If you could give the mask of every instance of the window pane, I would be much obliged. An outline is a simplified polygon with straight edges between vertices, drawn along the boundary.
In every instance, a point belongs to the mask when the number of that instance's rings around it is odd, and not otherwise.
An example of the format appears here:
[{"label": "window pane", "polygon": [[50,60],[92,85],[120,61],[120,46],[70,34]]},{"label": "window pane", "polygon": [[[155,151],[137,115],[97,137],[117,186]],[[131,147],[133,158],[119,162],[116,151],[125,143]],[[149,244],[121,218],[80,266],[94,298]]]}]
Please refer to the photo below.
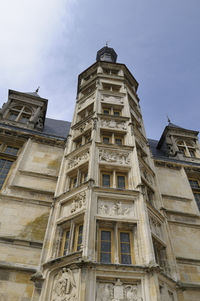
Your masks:
[{"label": "window pane", "polygon": [[120,112],[118,111],[114,111],[114,116],[120,116]]},{"label": "window pane", "polygon": [[101,232],[100,245],[100,261],[104,263],[111,263],[111,231],[102,230]]},{"label": "window pane", "polygon": [[21,122],[19,123],[27,123],[29,121],[29,117],[24,115],[22,115],[22,116],[19,121]]},{"label": "window pane", "polygon": [[129,264],[133,263],[131,261],[131,252],[130,237],[130,233],[124,232],[120,232],[120,249],[121,263],[124,264]]},{"label": "window pane", "polygon": [[66,255],[68,251],[69,241],[69,237],[70,231],[66,231],[65,234],[65,242],[63,255]]},{"label": "window pane", "polygon": [[104,109],[103,113],[107,115],[109,115],[109,110]]},{"label": "window pane", "polygon": [[110,175],[104,174],[102,176],[102,183],[104,187],[110,187]]},{"label": "window pane", "polygon": [[105,144],[109,144],[109,137],[103,137],[103,143]]},{"label": "window pane", "polygon": [[122,254],[121,257],[121,263],[124,264],[131,264],[131,256],[130,255]]},{"label": "window pane", "polygon": [[7,146],[5,150],[4,149],[4,153],[13,155],[17,155],[18,149],[19,148],[15,148],[13,147]]},{"label": "window pane", "polygon": [[200,193],[194,193],[194,195],[197,205],[200,211]]},{"label": "window pane", "polygon": [[118,145],[122,145],[122,139],[120,138],[116,138],[115,141],[116,144]]},{"label": "window pane", "polygon": [[130,240],[130,234],[125,232],[120,232],[120,242],[128,242],[129,244]]},{"label": "window pane", "polygon": [[109,231],[101,231],[101,240],[111,241],[111,232]]},{"label": "window pane", "polygon": [[18,116],[19,115],[13,112],[11,112],[8,117],[9,120],[11,120],[15,121],[17,118]]},{"label": "window pane", "polygon": [[100,257],[100,261],[103,263],[111,263],[111,254],[109,253],[101,253]]},{"label": "window pane", "polygon": [[191,149],[189,149],[189,152],[191,157],[195,157],[195,150]]},{"label": "window pane", "polygon": [[190,184],[192,188],[200,188],[199,184],[197,180],[189,180]]},{"label": "window pane", "polygon": [[110,242],[106,242],[102,241],[101,244],[101,252],[109,252],[110,254],[111,250],[111,246]]},{"label": "window pane", "polygon": [[117,187],[120,188],[125,188],[125,176],[117,176]]},{"label": "window pane", "polygon": [[4,159],[0,159],[0,189],[2,188],[3,184],[6,179],[10,169],[12,165],[13,161],[11,161]]},{"label": "window pane", "polygon": [[126,253],[130,254],[130,244],[128,243],[122,243],[120,244],[121,252],[122,253]]}]

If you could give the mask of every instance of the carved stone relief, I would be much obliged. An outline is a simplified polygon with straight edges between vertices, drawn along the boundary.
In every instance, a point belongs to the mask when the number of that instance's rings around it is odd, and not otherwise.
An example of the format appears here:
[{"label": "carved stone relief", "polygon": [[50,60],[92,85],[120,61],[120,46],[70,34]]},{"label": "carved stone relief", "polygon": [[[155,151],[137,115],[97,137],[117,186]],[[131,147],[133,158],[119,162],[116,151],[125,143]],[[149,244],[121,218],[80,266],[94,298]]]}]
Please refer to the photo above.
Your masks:
[{"label": "carved stone relief", "polygon": [[83,152],[78,154],[73,157],[69,158],[68,167],[69,169],[73,168],[77,166],[85,161],[87,161],[89,158],[89,151],[88,149]]},{"label": "carved stone relief", "polygon": [[110,200],[109,201],[105,200],[98,200],[98,214],[106,216],[129,216],[133,217],[135,215],[134,204],[135,203],[130,202],[126,202]]},{"label": "carved stone relief", "polygon": [[116,151],[110,150],[100,149],[99,152],[99,160],[111,163],[116,163],[122,165],[131,163],[130,162],[129,153],[127,152],[120,151]]},{"label": "carved stone relief", "polygon": [[92,127],[92,120],[90,119],[88,120],[84,121],[86,122],[81,123],[81,125],[74,130],[75,132],[75,136],[77,136],[81,134],[85,131],[86,131]]},{"label": "carved stone relief", "polygon": [[123,104],[124,102],[122,97],[115,96],[109,95],[103,95],[101,100],[103,101],[101,102],[108,102],[112,104],[112,103],[115,104],[120,103],[118,104]]},{"label": "carved stone relief", "polygon": [[139,165],[141,174],[146,181],[153,186],[154,185],[154,181],[153,177],[144,165],[140,162],[139,161]]},{"label": "carved stone relief", "polygon": [[83,100],[78,103],[78,111],[79,111],[90,104],[92,101],[93,103],[93,101],[95,97],[93,94],[92,96],[91,96],[88,98],[83,99]]},{"label": "carved stone relief", "polygon": [[98,283],[97,290],[97,294],[96,301],[142,301],[141,295],[140,292],[140,288],[138,284],[124,284],[118,279],[114,284],[112,283]]},{"label": "carved stone relief", "polygon": [[120,121],[112,119],[106,119],[102,118],[101,121],[101,127],[111,128],[125,130],[127,129],[126,122],[124,121]]},{"label": "carved stone relief", "polygon": [[51,300],[54,301],[77,301],[78,299],[77,283],[76,283],[74,275],[72,270],[64,268],[56,275],[53,286],[53,291]]},{"label": "carved stone relief", "polygon": [[83,192],[81,193],[76,196],[75,197],[72,202],[71,205],[71,207],[70,212],[73,213],[74,213],[81,210],[85,208],[86,202],[86,194],[87,193]]},{"label": "carved stone relief", "polygon": [[160,238],[162,238],[162,232],[161,223],[158,222],[157,219],[151,216],[150,215],[150,219],[149,217],[151,231]]}]

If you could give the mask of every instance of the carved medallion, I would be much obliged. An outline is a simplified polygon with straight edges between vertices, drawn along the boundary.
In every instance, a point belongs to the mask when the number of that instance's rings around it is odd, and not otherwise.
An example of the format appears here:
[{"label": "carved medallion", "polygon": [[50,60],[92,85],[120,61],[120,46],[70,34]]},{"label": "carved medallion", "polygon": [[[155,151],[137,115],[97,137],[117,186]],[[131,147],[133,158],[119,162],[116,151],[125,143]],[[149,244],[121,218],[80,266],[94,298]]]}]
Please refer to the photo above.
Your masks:
[{"label": "carved medallion", "polygon": [[56,275],[54,282],[52,296],[51,300],[54,301],[76,301],[78,300],[77,295],[77,287],[72,270],[64,268]]}]

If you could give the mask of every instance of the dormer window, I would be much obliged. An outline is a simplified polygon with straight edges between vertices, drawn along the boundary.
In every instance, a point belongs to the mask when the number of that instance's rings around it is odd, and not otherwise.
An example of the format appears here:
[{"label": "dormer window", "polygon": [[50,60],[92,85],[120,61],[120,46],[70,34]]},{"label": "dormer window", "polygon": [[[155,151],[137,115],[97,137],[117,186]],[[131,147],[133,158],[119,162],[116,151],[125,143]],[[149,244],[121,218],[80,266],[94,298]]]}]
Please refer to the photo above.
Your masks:
[{"label": "dormer window", "polygon": [[8,113],[7,118],[9,120],[22,123],[25,124],[28,122],[32,114],[31,110],[25,106],[15,106],[11,108]]},{"label": "dormer window", "polygon": [[196,156],[196,150],[194,145],[193,142],[185,140],[178,140],[177,143],[178,148],[181,153],[187,157],[191,157],[195,158]]}]

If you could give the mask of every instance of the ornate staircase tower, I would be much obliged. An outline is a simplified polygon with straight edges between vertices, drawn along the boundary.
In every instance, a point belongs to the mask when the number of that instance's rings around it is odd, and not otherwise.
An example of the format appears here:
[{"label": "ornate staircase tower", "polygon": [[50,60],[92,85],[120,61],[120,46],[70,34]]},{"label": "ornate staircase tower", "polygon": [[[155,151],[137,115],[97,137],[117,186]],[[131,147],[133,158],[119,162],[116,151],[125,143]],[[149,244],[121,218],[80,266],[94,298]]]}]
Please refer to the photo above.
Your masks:
[{"label": "ornate staircase tower", "polygon": [[33,300],[48,301],[95,301],[154,301],[158,300],[169,301],[176,300],[174,283],[172,277],[176,278],[176,273],[168,236],[164,215],[160,210],[162,206],[162,201],[157,187],[154,169],[145,132],[137,94],[138,83],[125,65],[116,63],[117,55],[113,49],[106,46],[97,52],[97,62],[91,66],[79,75],[76,107],[60,170],[57,187],[49,220],[41,260],[41,270],[33,278],[36,287]]}]

